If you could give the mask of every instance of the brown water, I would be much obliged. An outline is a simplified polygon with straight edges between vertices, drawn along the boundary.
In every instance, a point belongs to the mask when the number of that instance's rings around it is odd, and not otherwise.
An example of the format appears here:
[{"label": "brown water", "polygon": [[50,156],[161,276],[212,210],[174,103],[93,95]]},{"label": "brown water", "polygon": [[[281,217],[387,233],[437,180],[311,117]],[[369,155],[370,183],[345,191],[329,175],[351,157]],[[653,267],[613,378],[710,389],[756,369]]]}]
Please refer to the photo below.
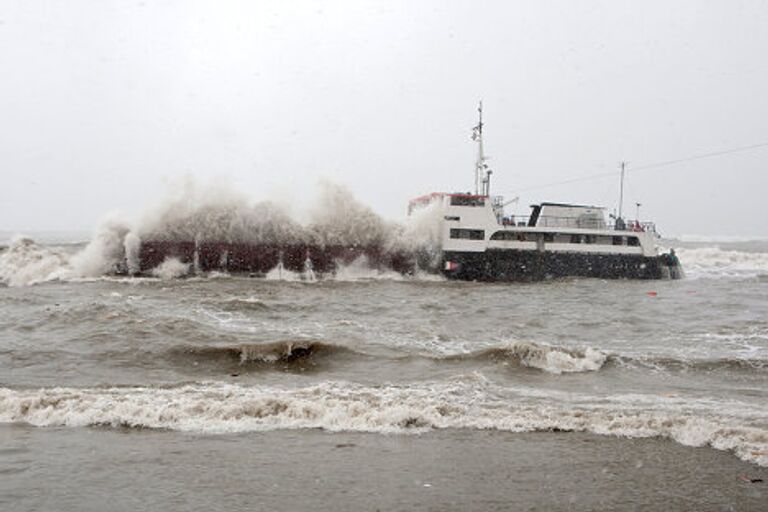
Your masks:
[{"label": "brown water", "polygon": [[[447,282],[428,277],[404,278],[356,268],[321,282],[268,280],[229,276],[202,276],[185,279],[77,278],[39,279],[40,284],[0,287],[0,510],[130,510],[140,509],[317,510],[620,509],[765,510],[767,483],[748,483],[738,476],[768,479],[768,251],[759,244],[736,248],[692,247],[679,251],[689,277],[675,282],[572,280],[532,284],[486,284]],[[26,271],[50,277],[57,263],[38,259]]]}]

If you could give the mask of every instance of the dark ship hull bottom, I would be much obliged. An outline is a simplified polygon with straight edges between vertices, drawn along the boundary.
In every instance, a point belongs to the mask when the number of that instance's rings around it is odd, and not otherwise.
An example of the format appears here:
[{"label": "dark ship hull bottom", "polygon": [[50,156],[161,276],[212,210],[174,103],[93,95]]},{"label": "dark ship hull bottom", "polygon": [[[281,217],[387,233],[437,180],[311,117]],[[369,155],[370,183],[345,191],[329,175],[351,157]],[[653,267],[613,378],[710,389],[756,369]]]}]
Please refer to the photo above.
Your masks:
[{"label": "dark ship hull bottom", "polygon": [[419,269],[443,274],[446,278],[475,281],[534,281],[566,277],[583,277],[609,279],[657,279],[682,277],[679,265],[668,256],[646,257],[635,255],[610,255],[587,253],[562,253],[512,250],[488,250],[484,252],[444,252],[438,268],[434,267],[433,259],[402,251],[388,251],[378,246],[363,247],[353,246],[274,245],[250,243],[143,241],[138,256],[138,273],[146,275],[169,258],[175,258],[200,272],[220,271],[262,276],[282,263],[284,269],[295,272],[305,272],[311,269],[316,275],[333,274],[342,265],[347,265],[363,257],[372,269],[390,270],[404,274],[413,274]]},{"label": "dark ship hull bottom", "polygon": [[443,256],[445,277],[455,279],[477,281],[537,281],[567,277],[581,277],[605,279],[676,279],[682,277],[682,272],[678,263],[667,255],[648,257],[637,255],[526,251],[512,250],[488,250],[484,252],[445,252]]}]

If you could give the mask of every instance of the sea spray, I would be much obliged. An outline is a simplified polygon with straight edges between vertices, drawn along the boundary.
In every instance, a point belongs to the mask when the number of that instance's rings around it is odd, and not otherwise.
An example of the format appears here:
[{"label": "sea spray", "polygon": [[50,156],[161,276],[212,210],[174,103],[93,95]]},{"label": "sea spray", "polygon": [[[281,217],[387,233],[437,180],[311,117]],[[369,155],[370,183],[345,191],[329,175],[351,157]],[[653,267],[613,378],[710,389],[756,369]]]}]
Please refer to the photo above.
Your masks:
[{"label": "sea spray", "polygon": [[372,210],[355,199],[352,193],[345,187],[325,181],[319,184],[319,197],[311,213],[311,221],[306,228],[315,244],[323,246],[331,245],[355,247],[367,247],[372,246],[385,247],[397,230],[397,226],[393,223],[388,223]]},{"label": "sea spray", "polygon": [[332,277],[336,281],[354,281],[377,280],[388,280],[399,281],[404,279],[403,275],[390,269],[377,268],[371,264],[366,256],[362,255],[348,264],[338,263]]},{"label": "sea spray", "polygon": [[684,265],[687,277],[696,279],[701,278],[715,279],[720,278],[753,278],[763,276],[768,276],[768,253],[764,252],[737,250],[718,247],[698,247],[696,248],[680,248],[676,249],[678,257]]},{"label": "sea spray", "polygon": [[441,243],[443,210],[436,201],[426,206],[413,211],[391,239],[389,249],[394,250],[401,250],[416,254],[419,259],[419,264],[423,268],[436,268],[439,263],[442,248]]},{"label": "sea spray", "polygon": [[[331,246],[373,250],[380,255],[405,251],[426,256],[421,262],[425,268],[439,253],[439,209],[424,209],[402,224],[386,221],[371,209],[358,201],[346,187],[325,181],[319,184],[317,197],[304,223],[300,223],[289,214],[285,207],[269,201],[251,203],[245,195],[224,184],[217,183],[201,185],[190,177],[171,188],[166,198],[148,209],[133,222],[111,215],[101,223],[89,244],[78,253],[72,255],[42,247],[29,240],[12,244],[3,253],[0,262],[0,282],[13,286],[26,285],[56,279],[95,277],[117,272],[134,275],[141,271],[141,246],[143,241],[194,242],[197,247],[207,242],[281,246],[311,245],[322,248]],[[175,274],[184,275],[177,263],[152,273],[166,277]],[[362,260],[355,263],[355,268],[372,262]],[[311,280],[318,271],[305,272]],[[376,268],[377,275],[391,270]]]},{"label": "sea spray", "polygon": [[172,279],[184,276],[188,274],[190,270],[190,265],[182,262],[175,258],[166,258],[159,266],[152,270],[152,275],[164,279]]},{"label": "sea spray", "polygon": [[0,253],[0,282],[10,286],[23,286],[66,277],[70,274],[68,270],[70,255],[59,249],[46,247],[36,244],[32,239],[25,237],[18,237],[13,239],[7,249]]},{"label": "sea spray", "polygon": [[71,275],[78,277],[96,277],[120,270],[125,260],[125,239],[130,230],[129,226],[114,214],[108,217],[97,229],[92,239],[84,249],[73,256],[69,262]]},{"label": "sea spray", "polygon": [[138,235],[133,232],[128,232],[125,237],[124,243],[125,259],[128,273],[131,275],[137,274],[140,270],[140,254],[141,240]]},{"label": "sea spray", "polygon": [[287,240],[304,241],[306,236],[302,227],[289,216],[287,212],[274,203],[266,202],[251,204],[245,195],[221,184],[199,185],[193,180],[187,179],[176,189],[171,190],[168,196],[158,204],[150,208],[142,215],[132,231],[143,240],[152,239],[170,241],[208,241],[223,242],[268,243],[276,244]]}]

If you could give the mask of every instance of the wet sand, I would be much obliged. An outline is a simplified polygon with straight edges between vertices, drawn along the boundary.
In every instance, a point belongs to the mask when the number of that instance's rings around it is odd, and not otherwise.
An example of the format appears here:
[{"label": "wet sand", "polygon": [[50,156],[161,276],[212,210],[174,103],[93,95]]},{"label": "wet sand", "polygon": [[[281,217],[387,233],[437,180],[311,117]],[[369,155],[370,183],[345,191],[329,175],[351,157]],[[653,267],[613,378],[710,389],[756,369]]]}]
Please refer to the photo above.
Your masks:
[{"label": "wet sand", "polygon": [[[707,448],[689,448],[664,439],[623,439],[579,433],[515,433],[471,430],[446,430],[417,435],[389,435],[298,430],[213,436],[141,429],[83,428],[37,428],[24,425],[0,425],[0,510],[16,511],[259,510],[305,510],[352,511],[371,510],[727,510],[750,511],[766,510],[768,503],[768,470],[736,459],[732,454]],[[743,474],[766,481],[748,484],[738,477]]]}]

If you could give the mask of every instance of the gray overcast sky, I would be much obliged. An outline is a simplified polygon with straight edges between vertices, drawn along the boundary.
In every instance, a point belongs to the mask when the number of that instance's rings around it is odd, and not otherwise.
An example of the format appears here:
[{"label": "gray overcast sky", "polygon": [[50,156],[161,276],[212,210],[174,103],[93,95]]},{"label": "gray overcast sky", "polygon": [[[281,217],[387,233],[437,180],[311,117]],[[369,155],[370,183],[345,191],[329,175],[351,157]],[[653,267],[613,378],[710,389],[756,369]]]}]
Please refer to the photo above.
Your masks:
[{"label": "gray overcast sky", "polygon": [[[113,209],[135,214],[164,195],[168,182],[189,174],[204,182],[225,179],[257,200],[276,196],[306,202],[321,175],[349,187],[358,198],[389,219],[403,217],[407,198],[431,191],[470,190],[475,148],[469,138],[478,99],[483,98],[486,114],[486,147],[494,173],[493,191],[521,197],[519,215],[531,201],[550,200],[616,206],[619,176],[532,190],[539,185],[615,170],[621,159],[637,166],[768,141],[768,1],[424,1],[340,2],[257,1],[69,1],[2,0],[0,8],[0,230],[90,229]],[[768,235],[768,146],[756,150],[628,174],[626,208],[633,213],[635,200],[643,203],[642,216],[655,218],[664,234]]]}]

